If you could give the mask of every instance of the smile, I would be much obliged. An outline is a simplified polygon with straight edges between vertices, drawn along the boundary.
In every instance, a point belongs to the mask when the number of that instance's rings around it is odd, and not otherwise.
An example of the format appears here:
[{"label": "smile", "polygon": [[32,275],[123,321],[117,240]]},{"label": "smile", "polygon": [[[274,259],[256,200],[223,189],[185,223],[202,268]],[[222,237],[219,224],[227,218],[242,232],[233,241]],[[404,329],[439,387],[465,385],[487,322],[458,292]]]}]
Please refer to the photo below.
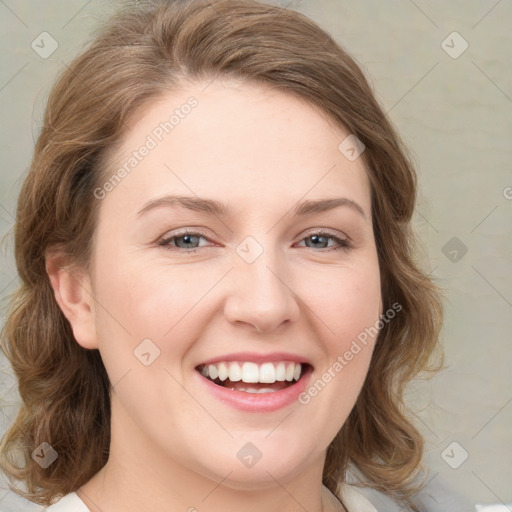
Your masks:
[{"label": "smile", "polygon": [[244,354],[239,353],[207,361],[195,367],[196,372],[201,384],[210,396],[231,407],[248,412],[260,413],[276,411],[283,408],[298,403],[298,396],[306,387],[313,371],[312,365],[297,356],[283,353],[270,355]]},{"label": "smile", "polygon": [[250,393],[268,393],[278,391],[286,388],[300,379],[302,372],[302,364],[290,361],[268,362],[260,364],[252,362],[223,361],[212,364],[204,365],[200,366],[199,370],[203,376],[218,385],[228,389]]}]

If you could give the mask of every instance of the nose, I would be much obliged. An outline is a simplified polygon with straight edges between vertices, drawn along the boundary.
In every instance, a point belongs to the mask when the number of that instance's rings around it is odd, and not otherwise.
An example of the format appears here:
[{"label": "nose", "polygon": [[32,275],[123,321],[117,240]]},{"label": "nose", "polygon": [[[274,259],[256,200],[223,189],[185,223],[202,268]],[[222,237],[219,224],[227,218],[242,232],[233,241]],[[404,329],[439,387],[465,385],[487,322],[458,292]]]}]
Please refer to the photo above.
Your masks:
[{"label": "nose", "polygon": [[225,304],[225,316],[230,323],[240,325],[244,324],[250,326],[261,333],[272,333],[284,324],[292,324],[299,318],[300,310],[297,296],[293,289],[293,285],[287,277],[284,266],[269,250],[265,250],[252,264],[242,260],[237,261],[233,270],[230,274],[230,292]]}]

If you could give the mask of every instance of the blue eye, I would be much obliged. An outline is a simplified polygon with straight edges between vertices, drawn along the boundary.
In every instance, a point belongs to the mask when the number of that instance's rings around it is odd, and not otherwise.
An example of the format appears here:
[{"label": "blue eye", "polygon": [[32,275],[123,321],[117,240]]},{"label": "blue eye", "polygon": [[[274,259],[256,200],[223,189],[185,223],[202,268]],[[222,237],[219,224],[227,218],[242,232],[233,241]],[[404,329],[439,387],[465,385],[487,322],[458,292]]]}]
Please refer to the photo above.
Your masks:
[{"label": "blue eye", "polygon": [[[185,231],[162,239],[158,245],[169,250],[175,250],[190,253],[196,252],[200,247],[198,244],[200,239],[210,240],[199,232]],[[306,247],[311,248],[330,249],[322,252],[328,252],[334,250],[347,250],[352,247],[351,242],[347,239],[341,238],[328,232],[314,232],[301,240],[301,242],[305,240],[311,240],[309,246],[306,242]],[[338,246],[333,248],[327,244],[329,240],[333,240]]]},{"label": "blue eye", "polygon": [[308,247],[316,247],[322,249],[329,247],[324,245],[324,243],[328,243],[328,240],[333,240],[340,246],[332,250],[347,249],[351,247],[351,245],[348,239],[343,239],[330,233],[326,232],[317,232],[319,233],[314,233],[307,236],[302,240],[311,240],[313,245],[305,245]]},{"label": "blue eye", "polygon": [[[201,234],[195,232],[187,231],[162,239],[159,244],[159,245],[169,249],[173,249],[173,248],[186,250],[186,252],[193,252],[197,249],[196,245],[201,238],[209,240]],[[178,241],[179,243],[174,244],[170,243],[173,241]]]}]

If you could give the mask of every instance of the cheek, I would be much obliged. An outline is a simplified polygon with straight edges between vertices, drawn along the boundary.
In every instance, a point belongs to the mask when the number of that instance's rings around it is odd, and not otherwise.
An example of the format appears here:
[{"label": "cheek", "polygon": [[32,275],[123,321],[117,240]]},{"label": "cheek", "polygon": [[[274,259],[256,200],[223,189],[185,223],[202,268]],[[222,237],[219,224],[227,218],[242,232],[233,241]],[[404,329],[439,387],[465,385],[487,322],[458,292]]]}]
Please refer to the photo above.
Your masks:
[{"label": "cheek", "polygon": [[194,278],[191,272],[184,271],[182,266],[162,268],[153,268],[145,266],[137,266],[130,262],[119,261],[111,272],[105,272],[99,283],[97,292],[102,301],[104,311],[100,311],[110,325],[114,321],[116,329],[122,327],[131,334],[133,341],[137,338],[148,338],[163,339],[166,335],[180,319],[185,317],[192,306],[208,291],[209,283]]},{"label": "cheek", "polygon": [[[207,329],[213,305],[208,299],[208,294],[218,277],[191,270],[191,266],[148,263],[142,264],[135,257],[115,258],[116,265],[102,265],[102,276],[98,275],[96,294],[100,305],[97,309],[96,318],[98,341],[100,352],[111,382],[117,382],[130,372],[129,379],[133,383],[139,374],[142,380],[137,386],[141,393],[143,388],[150,392],[152,387],[168,386],[170,378],[162,369],[171,369],[173,376],[181,381],[188,370],[185,365],[189,364],[188,353]],[[147,368],[138,357],[148,353],[151,363]],[[142,399],[141,403],[149,404]]]},{"label": "cheek", "polygon": [[[325,279],[327,285],[310,294],[316,311],[326,328],[330,351],[338,353],[346,350],[350,346],[350,342],[369,329],[377,323],[379,318],[381,305],[381,297],[380,276],[377,262],[355,269],[344,269],[329,276],[329,280]],[[368,342],[372,341],[372,337],[368,336]]]},{"label": "cheek", "polygon": [[320,367],[316,369],[313,382],[303,397],[303,404],[314,400],[326,415],[318,415],[326,421],[326,417],[336,418],[335,424],[340,425],[344,422],[355,402],[366,377],[375,344],[377,340],[381,301],[380,273],[377,258],[368,258],[368,264],[349,269],[345,268],[340,270],[324,292],[315,294],[316,310],[322,321],[324,335],[322,339],[325,356]]},{"label": "cheek", "polygon": [[[356,401],[365,380],[378,334],[378,324],[380,312],[380,277],[378,266],[376,262],[356,269],[344,269],[338,273],[335,280],[323,294],[316,293],[316,310],[322,321],[322,340],[325,356],[320,367],[316,368],[308,387],[299,397],[299,401],[304,407],[311,420],[313,428],[323,432],[325,440],[330,441],[345,422]],[[307,412],[315,410],[314,414]]]}]

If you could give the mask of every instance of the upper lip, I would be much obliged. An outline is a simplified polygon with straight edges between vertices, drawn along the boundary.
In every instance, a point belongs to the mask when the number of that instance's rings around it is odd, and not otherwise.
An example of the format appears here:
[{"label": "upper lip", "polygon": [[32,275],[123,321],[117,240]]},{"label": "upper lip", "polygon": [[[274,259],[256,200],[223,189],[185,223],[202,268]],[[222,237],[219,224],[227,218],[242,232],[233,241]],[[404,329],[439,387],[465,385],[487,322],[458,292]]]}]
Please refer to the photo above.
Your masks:
[{"label": "upper lip", "polygon": [[236,353],[231,353],[213,357],[200,363],[198,366],[213,364],[221,362],[239,361],[240,362],[253,362],[259,364],[270,362],[291,361],[293,362],[312,365],[308,359],[302,356],[296,354],[285,352],[275,352],[263,354],[264,353],[244,352],[238,352]]}]

